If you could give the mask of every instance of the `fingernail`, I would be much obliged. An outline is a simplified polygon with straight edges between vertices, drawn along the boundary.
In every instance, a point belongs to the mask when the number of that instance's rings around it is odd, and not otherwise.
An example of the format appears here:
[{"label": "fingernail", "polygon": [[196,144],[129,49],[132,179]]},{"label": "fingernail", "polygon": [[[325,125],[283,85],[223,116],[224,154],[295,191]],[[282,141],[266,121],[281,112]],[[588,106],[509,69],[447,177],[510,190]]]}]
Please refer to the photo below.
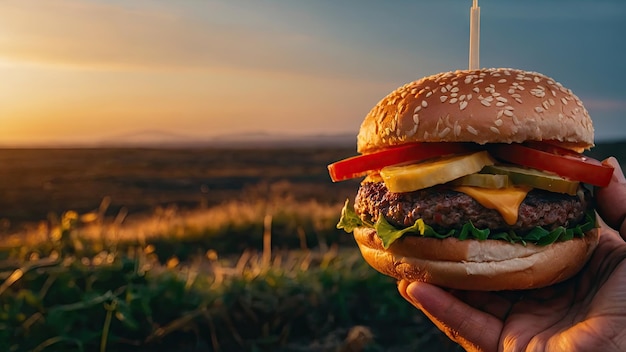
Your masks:
[{"label": "fingernail", "polygon": [[411,299],[413,303],[421,309],[420,298],[421,298],[420,291],[419,282],[413,282],[408,285],[408,286],[406,290],[407,294]]},{"label": "fingernail", "polygon": [[626,179],[624,175],[620,165],[617,159],[616,158],[611,156],[603,161],[604,164],[607,164],[614,167],[614,171],[613,176],[619,183],[626,183]]}]

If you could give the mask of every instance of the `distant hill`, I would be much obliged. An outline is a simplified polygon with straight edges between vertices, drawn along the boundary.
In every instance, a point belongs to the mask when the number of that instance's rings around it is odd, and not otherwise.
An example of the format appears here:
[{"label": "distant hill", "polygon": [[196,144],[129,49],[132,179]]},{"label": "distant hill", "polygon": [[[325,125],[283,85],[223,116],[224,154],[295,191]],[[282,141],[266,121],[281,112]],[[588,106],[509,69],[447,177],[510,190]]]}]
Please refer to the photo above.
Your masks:
[{"label": "distant hill", "polygon": [[199,137],[157,130],[145,130],[105,138],[95,143],[100,147],[286,147],[301,146],[305,147],[326,146],[335,146],[339,147],[356,145],[356,134],[320,134],[302,135],[271,133],[262,131],[233,134],[224,134],[208,137]]}]

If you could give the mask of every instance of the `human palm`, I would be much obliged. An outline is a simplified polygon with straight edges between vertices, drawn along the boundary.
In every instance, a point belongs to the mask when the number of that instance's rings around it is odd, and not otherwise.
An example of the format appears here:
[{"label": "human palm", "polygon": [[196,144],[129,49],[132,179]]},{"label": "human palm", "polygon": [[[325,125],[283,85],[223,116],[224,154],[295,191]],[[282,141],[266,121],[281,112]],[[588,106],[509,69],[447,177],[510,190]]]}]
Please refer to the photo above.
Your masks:
[{"label": "human palm", "polygon": [[[524,291],[490,292],[447,290],[426,283],[401,281],[398,288],[403,297],[425,313],[439,328],[468,351],[626,351],[626,260],[626,243],[619,233],[604,225],[600,229],[599,244],[585,267],[575,276],[561,283],[549,287]],[[608,187],[597,190],[598,211],[612,228],[621,229],[621,235],[626,237],[626,181],[616,161],[611,158],[608,162],[616,167],[614,178]]]}]

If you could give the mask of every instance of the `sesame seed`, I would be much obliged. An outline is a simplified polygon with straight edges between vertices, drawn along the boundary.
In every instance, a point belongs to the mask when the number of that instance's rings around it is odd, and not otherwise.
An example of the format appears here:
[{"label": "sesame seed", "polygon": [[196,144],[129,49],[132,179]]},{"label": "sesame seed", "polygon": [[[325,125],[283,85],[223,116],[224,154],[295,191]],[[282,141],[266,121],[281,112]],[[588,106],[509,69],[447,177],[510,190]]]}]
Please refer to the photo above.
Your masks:
[{"label": "sesame seed", "polygon": [[500,134],[500,132],[498,128],[494,126],[492,126],[491,125],[490,130],[495,133]]},{"label": "sesame seed", "polygon": [[482,101],[481,99],[481,104],[488,107],[492,105],[491,104],[488,100],[484,99]]},{"label": "sesame seed", "polygon": [[494,124],[497,126],[501,126],[503,123],[504,122],[500,119],[498,119],[494,121]]},{"label": "sesame seed", "polygon": [[549,98],[548,101],[550,105],[555,106],[555,101],[551,98]]},{"label": "sesame seed", "polygon": [[461,101],[460,104],[460,110],[462,110],[466,108],[468,104],[467,101]]},{"label": "sesame seed", "polygon": [[450,99],[449,103],[451,104],[455,104],[458,100],[457,98],[453,98],[451,99]]},{"label": "sesame seed", "polygon": [[441,132],[439,132],[438,136],[440,137],[444,137],[451,131],[450,127],[448,127],[444,128]]},{"label": "sesame seed", "polygon": [[495,98],[497,99],[496,100],[500,101],[498,102],[502,102],[504,103],[508,102],[508,99],[507,99],[503,97],[499,96]]},{"label": "sesame seed", "polygon": [[515,89],[514,88],[510,88],[508,91],[509,94],[514,94],[515,93]]},{"label": "sesame seed", "polygon": [[545,96],[545,92],[543,90],[534,88],[536,89],[530,89],[531,96],[532,95],[539,98],[543,98]]},{"label": "sesame seed", "polygon": [[460,135],[461,131],[461,126],[457,124],[455,124],[454,128],[454,132],[455,136],[456,136]]},{"label": "sesame seed", "polygon": [[416,128],[419,124],[419,116],[418,114],[414,114],[413,116],[413,120],[415,124]]},{"label": "sesame seed", "polygon": [[480,91],[481,90],[477,87],[475,87],[472,89],[475,93],[479,93]]},{"label": "sesame seed", "polygon": [[541,113],[545,111],[542,107],[538,106],[534,109],[537,113]]},{"label": "sesame seed", "polygon": [[503,111],[504,115],[505,115],[509,117],[512,117],[513,115],[513,114],[512,110],[505,110]]},{"label": "sesame seed", "polygon": [[505,103],[503,102],[498,101],[496,104],[497,107],[501,107],[505,105]]},{"label": "sesame seed", "polygon": [[426,108],[428,105],[428,104],[424,99],[421,103],[422,107]]},{"label": "sesame seed", "polygon": [[473,82],[474,86],[475,85],[483,82],[485,80],[481,79],[479,79]]},{"label": "sesame seed", "polygon": [[451,92],[455,93],[459,92],[459,87],[456,87],[452,88]]},{"label": "sesame seed", "polygon": [[478,135],[478,131],[474,128],[472,126],[468,125],[466,128],[466,130],[470,133],[474,135]]},{"label": "sesame seed", "polygon": [[550,105],[548,101],[547,100],[542,103],[543,108],[547,110],[548,108],[549,110]]},{"label": "sesame seed", "polygon": [[497,119],[499,119],[503,116],[504,112],[504,110],[499,110],[497,114]]},{"label": "sesame seed", "polygon": [[450,96],[453,97],[457,97],[458,95],[458,93],[451,93]]},{"label": "sesame seed", "polygon": [[539,83],[541,79],[537,76],[534,77],[534,82]]},{"label": "sesame seed", "polygon": [[515,98],[515,101],[519,103],[520,104],[522,104],[522,100],[519,98]]},{"label": "sesame seed", "polygon": [[460,101],[464,101],[466,98],[466,94],[465,96],[464,94],[460,96],[459,99]]},{"label": "sesame seed", "polygon": [[468,101],[472,99],[472,94],[468,94],[466,100],[467,98],[467,102]]},{"label": "sesame seed", "polygon": [[498,83],[503,84],[501,83],[505,83],[508,81],[505,79],[502,79],[498,80]]},{"label": "sesame seed", "polygon": [[417,105],[419,106],[416,106],[413,112],[415,114],[417,113],[421,110],[421,106]]},{"label": "sesame seed", "polygon": [[563,105],[567,105],[568,103],[566,99],[565,98],[561,98],[561,101]]},{"label": "sesame seed", "polygon": [[446,93],[447,91],[446,87],[441,87],[441,91],[442,93]]},{"label": "sesame seed", "polygon": [[440,100],[442,103],[446,101],[447,100],[447,96],[443,95],[441,97],[440,95]]},{"label": "sesame seed", "polygon": [[432,91],[429,91],[426,95],[427,98],[431,96],[433,93]]}]

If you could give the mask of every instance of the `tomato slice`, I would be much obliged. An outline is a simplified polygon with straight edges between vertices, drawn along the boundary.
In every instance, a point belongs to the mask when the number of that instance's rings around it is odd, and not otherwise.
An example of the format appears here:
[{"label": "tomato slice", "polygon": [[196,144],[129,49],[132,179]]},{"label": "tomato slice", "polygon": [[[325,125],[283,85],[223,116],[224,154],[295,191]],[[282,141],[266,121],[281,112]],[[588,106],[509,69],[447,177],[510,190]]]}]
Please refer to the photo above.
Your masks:
[{"label": "tomato slice", "polygon": [[497,144],[492,146],[489,150],[494,157],[513,163],[545,171],[551,172],[568,179],[586,183],[597,186],[603,187],[608,185],[613,174],[614,168],[608,165],[603,164],[598,160],[552,144],[533,142],[526,145],[520,144]]},{"label": "tomato slice", "polygon": [[385,167],[389,166],[421,161],[437,157],[469,152],[476,149],[476,146],[468,143],[438,142],[429,142],[427,143],[412,143],[389,148],[375,152],[352,157],[328,165],[328,169],[331,179],[335,182],[363,176],[372,171],[378,171]]}]

